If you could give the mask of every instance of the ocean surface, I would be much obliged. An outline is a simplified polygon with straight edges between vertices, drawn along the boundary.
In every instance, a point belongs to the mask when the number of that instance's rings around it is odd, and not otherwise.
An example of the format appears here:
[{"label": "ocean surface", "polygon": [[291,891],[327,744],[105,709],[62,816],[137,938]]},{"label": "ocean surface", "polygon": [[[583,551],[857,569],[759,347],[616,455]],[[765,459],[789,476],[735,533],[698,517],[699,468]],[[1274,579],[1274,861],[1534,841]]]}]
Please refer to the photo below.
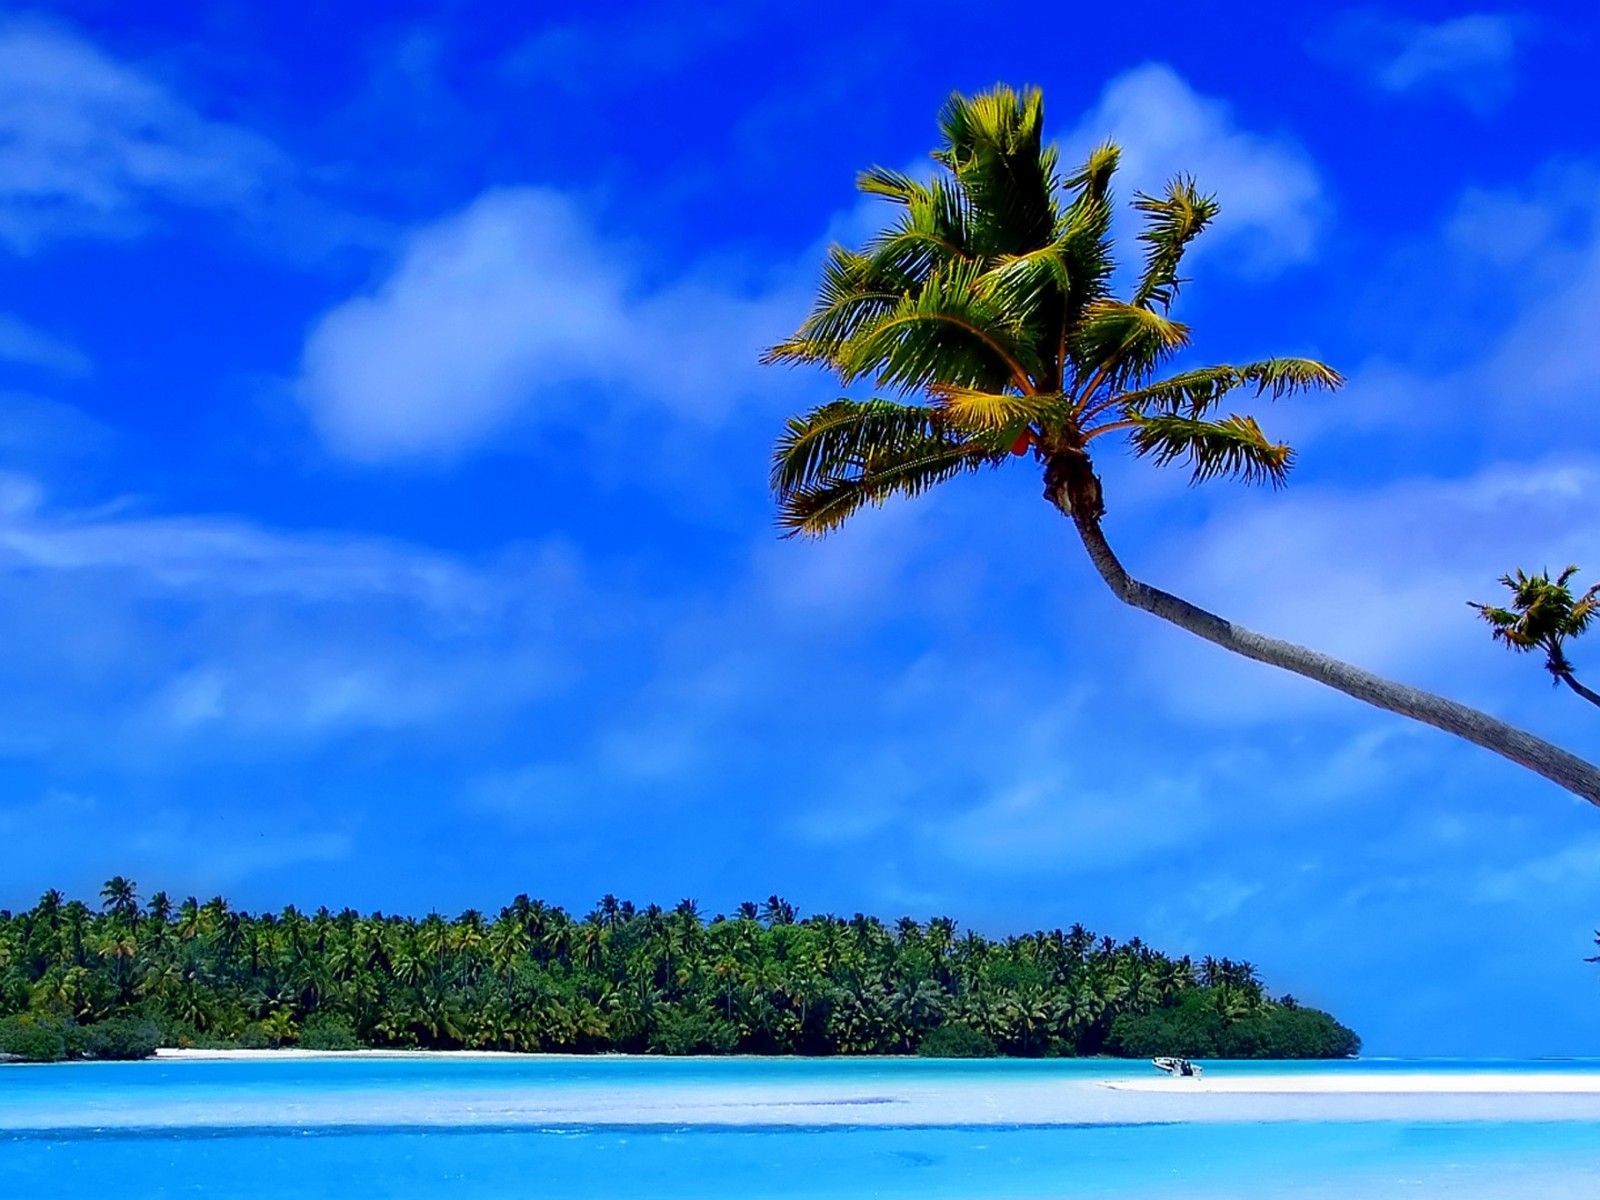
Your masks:
[{"label": "ocean surface", "polygon": [[158,1197],[520,1200],[524,1198],[671,1200],[706,1197],[794,1198],[1161,1197],[1478,1197],[1600,1198],[1600,1060],[1547,1062],[1380,1060],[1313,1064],[1207,1063],[1206,1081],[1241,1091],[1202,1091],[1160,1078],[1148,1064],[1104,1061],[724,1060],[400,1057],[0,1066],[0,1197],[141,1200]]}]

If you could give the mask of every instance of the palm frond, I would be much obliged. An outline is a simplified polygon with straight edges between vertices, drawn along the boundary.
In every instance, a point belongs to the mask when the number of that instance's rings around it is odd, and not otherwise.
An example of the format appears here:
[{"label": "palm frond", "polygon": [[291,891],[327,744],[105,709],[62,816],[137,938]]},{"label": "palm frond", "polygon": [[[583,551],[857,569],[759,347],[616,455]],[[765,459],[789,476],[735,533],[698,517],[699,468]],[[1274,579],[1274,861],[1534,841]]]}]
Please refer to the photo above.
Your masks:
[{"label": "palm frond", "polygon": [[1060,395],[997,393],[946,385],[939,385],[928,389],[936,410],[948,427],[968,435],[976,435],[988,432],[1006,433],[1013,436],[1030,424],[1047,424],[1060,418],[1066,410]]},{"label": "palm frond", "polygon": [[762,363],[818,363],[835,368],[841,351],[864,325],[894,309],[902,297],[894,279],[883,279],[870,257],[836,244],[828,248],[813,310],[794,336],[768,349],[762,356]]},{"label": "palm frond", "polygon": [[940,437],[931,409],[876,399],[863,401],[840,399],[789,419],[773,450],[770,485],[780,499],[788,493],[815,485],[821,480],[858,472],[876,455],[896,452]]},{"label": "palm frond", "polygon": [[[1038,90],[998,87],[974,96],[952,95],[939,113],[941,143],[930,177],[875,166],[859,176],[858,188],[895,206],[878,231],[859,249],[831,249],[812,310],[793,337],[768,350],[765,361],[824,365],[846,384],[870,379],[889,399],[834,402],[789,422],[775,449],[771,480],[788,532],[824,532],[864,505],[907,494],[1034,444],[1041,458],[1086,453],[1092,437],[1127,431],[1136,452],[1161,464],[1184,462],[1197,481],[1223,476],[1282,484],[1292,463],[1292,449],[1269,441],[1254,421],[1220,406],[1240,388],[1271,397],[1343,384],[1337,372],[1314,359],[1282,358],[1163,374],[1189,343],[1189,326],[1172,318],[1185,251],[1216,216],[1218,204],[1187,176],[1176,177],[1158,195],[1136,194],[1133,203],[1142,218],[1140,276],[1126,300],[1113,296],[1112,190],[1122,151],[1108,140],[1063,178],[1054,149],[1043,141],[1043,103]],[[1600,611],[1600,587],[1570,605],[1574,620],[1592,622]]]},{"label": "palm frond", "polygon": [[1215,216],[1219,207],[1214,196],[1202,194],[1191,176],[1178,176],[1169,183],[1166,194],[1160,198],[1141,193],[1136,194],[1133,207],[1145,216],[1145,228],[1137,237],[1146,247],[1146,263],[1132,301],[1141,308],[1159,304],[1164,313],[1169,309],[1182,283],[1178,268],[1190,242],[1202,232]]},{"label": "palm frond", "polygon": [[1586,631],[1600,614],[1600,583],[1590,588],[1574,602],[1568,616],[1568,626],[1571,634],[1578,634]]},{"label": "palm frond", "polygon": [[974,250],[986,256],[1026,253],[1050,241],[1057,222],[1055,152],[1042,143],[1043,95],[1034,87],[1019,92],[1001,85],[991,90],[973,97],[952,93],[941,111],[939,120],[945,146],[933,156],[949,169],[969,202]]},{"label": "palm frond", "polygon": [[1293,462],[1293,451],[1289,446],[1270,442],[1253,418],[1233,414],[1219,421],[1208,421],[1172,414],[1137,417],[1131,440],[1138,456],[1152,456],[1159,466],[1178,460],[1192,467],[1192,484],[1219,477],[1231,477],[1251,483],[1265,482],[1281,487]]},{"label": "palm frond", "polygon": [[1120,164],[1121,149],[1115,141],[1107,140],[1098,145],[1080,167],[1062,181],[1064,187],[1073,192],[1079,197],[1105,205],[1110,201],[1110,183]]},{"label": "palm frond", "polygon": [[1189,327],[1147,308],[1112,300],[1099,300],[1087,306],[1069,348],[1082,377],[1099,380],[1105,387],[1120,391],[1145,379],[1162,363],[1188,344]]},{"label": "palm frond", "polygon": [[1050,304],[1059,306],[1073,290],[1074,283],[1072,267],[1075,247],[1070,229],[1066,235],[1026,254],[1002,256],[978,281],[978,285],[993,303],[1029,319]]},{"label": "palm frond", "polygon": [[1242,383],[1256,384],[1257,395],[1270,393],[1272,399],[1277,399],[1289,394],[1316,389],[1336,390],[1345,382],[1344,377],[1336,370],[1317,360],[1291,357],[1282,357],[1264,360],[1237,368]]},{"label": "palm frond", "polygon": [[980,287],[981,263],[957,264],[933,273],[917,293],[903,296],[894,308],[867,324],[842,348],[837,365],[845,379],[873,377],[879,386],[911,393],[942,383],[997,392],[1010,386],[1029,388],[1028,376],[1036,361],[1016,315],[984,296]]},{"label": "palm frond", "polygon": [[870,456],[863,468],[852,473],[824,476],[779,495],[779,524],[786,537],[803,535],[817,537],[832,531],[866,505],[880,505],[893,496],[913,497],[963,473],[970,473],[994,461],[994,457],[972,446],[937,436]]},{"label": "palm frond", "polygon": [[[1060,314],[1060,331],[1076,329],[1088,307],[1108,297],[1115,268],[1110,235],[1112,216],[1111,204],[1104,197],[1083,192],[1066,208],[1058,225],[1056,243],[1061,246],[1065,273],[1072,284]],[[1057,356],[1060,356],[1061,332],[1057,332]]]},{"label": "palm frond", "polygon": [[1469,602],[1469,606],[1477,610],[1491,627],[1492,636],[1513,650],[1524,651],[1534,649],[1538,643],[1527,636],[1522,624],[1522,615],[1506,608]]},{"label": "palm frond", "polygon": [[1121,407],[1138,411],[1161,410],[1196,418],[1204,416],[1225,396],[1239,387],[1254,384],[1258,395],[1269,394],[1274,400],[1290,393],[1316,388],[1337,389],[1344,381],[1338,372],[1314,359],[1278,358],[1240,366],[1224,364],[1188,371],[1125,393],[1118,399]]},{"label": "palm frond", "polygon": [[899,220],[869,240],[865,249],[875,276],[881,280],[895,280],[902,292],[915,291],[935,269],[953,263],[970,261],[975,257],[971,249],[965,201],[961,193],[941,180],[934,180],[912,196]]},{"label": "palm frond", "polygon": [[907,173],[874,165],[857,176],[857,189],[864,194],[878,195],[902,204],[910,204],[925,192],[925,185]]}]

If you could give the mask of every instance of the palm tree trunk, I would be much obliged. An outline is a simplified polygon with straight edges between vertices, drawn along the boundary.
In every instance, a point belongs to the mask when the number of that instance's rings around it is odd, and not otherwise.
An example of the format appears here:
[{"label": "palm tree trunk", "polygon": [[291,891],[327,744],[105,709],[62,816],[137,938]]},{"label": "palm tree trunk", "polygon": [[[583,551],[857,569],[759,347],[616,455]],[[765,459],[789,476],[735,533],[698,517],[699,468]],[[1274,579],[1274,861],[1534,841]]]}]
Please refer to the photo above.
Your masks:
[{"label": "palm tree trunk", "polygon": [[1600,695],[1582,684],[1570,673],[1563,673],[1559,677],[1578,695],[1595,705],[1600,706]]},{"label": "palm tree trunk", "polygon": [[[1104,510],[1100,486],[1086,455],[1053,456],[1047,469],[1045,497],[1073,521],[1094,566],[1117,598],[1234,653],[1306,677],[1372,705],[1444,730],[1522,765],[1600,807],[1600,768],[1554,745],[1477,710],[1419,689],[1400,684],[1307,648],[1246,629],[1168,593],[1131,578],[1108,543],[1099,524]],[[1598,704],[1600,699],[1583,688],[1581,692]]]}]

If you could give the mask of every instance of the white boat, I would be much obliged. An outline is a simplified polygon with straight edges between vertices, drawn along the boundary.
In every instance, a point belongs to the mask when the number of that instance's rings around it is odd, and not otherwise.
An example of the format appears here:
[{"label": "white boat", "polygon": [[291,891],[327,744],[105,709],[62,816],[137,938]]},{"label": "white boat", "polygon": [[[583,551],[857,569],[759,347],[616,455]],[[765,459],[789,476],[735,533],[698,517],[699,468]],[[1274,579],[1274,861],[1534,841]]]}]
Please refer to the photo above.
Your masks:
[{"label": "white boat", "polygon": [[1155,1066],[1170,1076],[1200,1078],[1204,1070],[1183,1057],[1155,1057],[1152,1061]]}]

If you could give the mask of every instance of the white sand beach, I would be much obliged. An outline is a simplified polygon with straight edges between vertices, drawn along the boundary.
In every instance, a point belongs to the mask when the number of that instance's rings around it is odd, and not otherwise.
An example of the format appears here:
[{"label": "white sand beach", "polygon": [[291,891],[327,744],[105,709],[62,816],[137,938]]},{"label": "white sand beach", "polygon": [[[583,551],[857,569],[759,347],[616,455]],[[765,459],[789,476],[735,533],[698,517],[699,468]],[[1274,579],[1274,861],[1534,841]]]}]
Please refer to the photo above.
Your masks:
[{"label": "white sand beach", "polygon": [[1199,1079],[1170,1077],[1107,1081],[1101,1085],[1116,1090],[1170,1094],[1327,1095],[1367,1094],[1378,1095],[1475,1095],[1498,1094],[1529,1095],[1600,1095],[1600,1069],[1593,1074],[1569,1075],[1535,1072],[1353,1072],[1334,1075],[1257,1075],[1228,1077],[1215,1072]]},{"label": "white sand beach", "polygon": [[180,1061],[275,1061],[343,1059],[397,1059],[402,1060],[435,1059],[464,1060],[569,1059],[573,1056],[516,1053],[481,1050],[400,1050],[372,1049],[350,1050],[315,1050],[288,1047],[276,1049],[228,1049],[162,1048],[156,1051],[156,1059]]},{"label": "white sand beach", "polygon": [[[234,1088],[199,1106],[178,1086],[171,1101],[149,1094],[134,1106],[112,1091],[51,1112],[0,1112],[0,1129],[36,1126],[99,1128],[176,1124],[208,1127],[345,1125],[618,1126],[793,1126],[1084,1125],[1171,1122],[1404,1121],[1600,1121],[1600,1070],[1340,1070],[1257,1074],[1217,1064],[1201,1080],[1135,1076],[1136,1064],[1107,1062],[1103,1075],[1082,1061],[1060,1071],[941,1072],[884,1062],[881,1069],[828,1070],[779,1076],[730,1072],[726,1081],[664,1073],[607,1081],[587,1068],[619,1058],[450,1053],[289,1051],[163,1051],[159,1061],[170,1072],[206,1071],[208,1063],[271,1061],[302,1064],[300,1071],[269,1083],[265,1094]],[[558,1058],[575,1073],[538,1070],[479,1073],[438,1088],[419,1089],[383,1072],[337,1082],[305,1068],[309,1060],[425,1060],[537,1062]]]}]

